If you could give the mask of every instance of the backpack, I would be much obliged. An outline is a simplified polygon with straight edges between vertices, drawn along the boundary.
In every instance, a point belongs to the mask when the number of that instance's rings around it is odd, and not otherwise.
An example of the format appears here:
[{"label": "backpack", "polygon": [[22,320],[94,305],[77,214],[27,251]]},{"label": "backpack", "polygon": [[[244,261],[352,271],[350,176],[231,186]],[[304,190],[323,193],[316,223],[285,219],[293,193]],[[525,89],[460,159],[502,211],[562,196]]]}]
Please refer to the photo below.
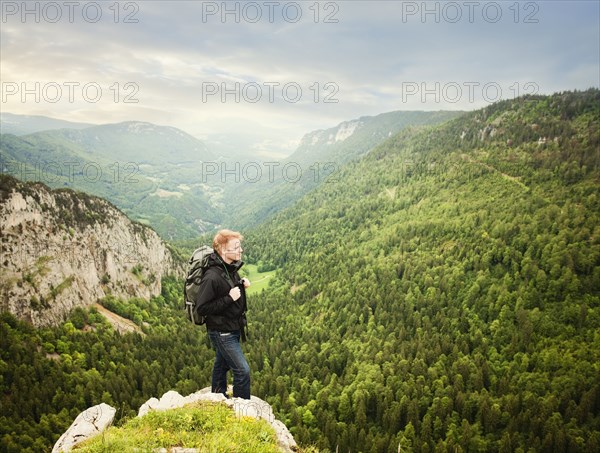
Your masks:
[{"label": "backpack", "polygon": [[202,316],[197,313],[198,308],[196,303],[201,280],[208,266],[208,260],[213,251],[211,247],[204,245],[194,251],[188,262],[188,269],[186,278],[184,284],[184,299],[187,316],[190,321],[197,325],[203,325],[206,321],[206,316]]}]

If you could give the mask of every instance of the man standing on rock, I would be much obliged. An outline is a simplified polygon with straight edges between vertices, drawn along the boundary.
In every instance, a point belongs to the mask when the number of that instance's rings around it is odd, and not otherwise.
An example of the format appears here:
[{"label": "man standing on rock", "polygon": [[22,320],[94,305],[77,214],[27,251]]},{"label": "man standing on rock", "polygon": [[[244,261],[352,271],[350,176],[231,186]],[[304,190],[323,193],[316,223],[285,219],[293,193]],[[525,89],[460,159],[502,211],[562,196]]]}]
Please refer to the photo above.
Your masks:
[{"label": "man standing on rock", "polygon": [[213,239],[214,252],[209,259],[209,266],[201,280],[198,297],[198,313],[207,317],[206,322],[209,337],[216,354],[212,375],[212,392],[226,395],[227,387],[227,370],[233,370],[233,397],[250,399],[250,368],[242,351],[240,341],[245,339],[246,315],[246,298],[245,289],[250,286],[250,281],[246,278],[241,279],[238,273],[243,264],[241,260],[243,250],[241,244],[243,237],[240,233],[229,230],[220,230]]}]

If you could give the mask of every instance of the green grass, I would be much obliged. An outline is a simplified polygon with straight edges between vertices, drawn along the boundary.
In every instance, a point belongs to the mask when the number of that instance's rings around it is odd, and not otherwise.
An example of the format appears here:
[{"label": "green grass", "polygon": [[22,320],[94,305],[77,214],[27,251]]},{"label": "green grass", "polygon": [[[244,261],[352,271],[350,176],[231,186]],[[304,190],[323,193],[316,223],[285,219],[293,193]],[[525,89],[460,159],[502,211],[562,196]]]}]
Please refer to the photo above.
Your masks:
[{"label": "green grass", "polygon": [[266,272],[258,272],[258,266],[254,264],[245,264],[242,270],[243,275],[242,276],[247,278],[251,281],[251,286],[246,291],[248,295],[258,294],[264,289],[268,287],[270,281],[274,275],[276,271],[275,270]]},{"label": "green grass", "polygon": [[144,416],[130,420],[120,427],[112,427],[103,433],[76,446],[75,450],[88,453],[107,452],[150,452],[156,449],[177,447],[190,448],[197,448],[199,452],[246,452],[250,453],[261,452],[278,452],[276,433],[266,420],[257,420],[251,417],[238,417],[231,408],[221,403],[200,402],[181,408],[165,411],[153,411]]}]

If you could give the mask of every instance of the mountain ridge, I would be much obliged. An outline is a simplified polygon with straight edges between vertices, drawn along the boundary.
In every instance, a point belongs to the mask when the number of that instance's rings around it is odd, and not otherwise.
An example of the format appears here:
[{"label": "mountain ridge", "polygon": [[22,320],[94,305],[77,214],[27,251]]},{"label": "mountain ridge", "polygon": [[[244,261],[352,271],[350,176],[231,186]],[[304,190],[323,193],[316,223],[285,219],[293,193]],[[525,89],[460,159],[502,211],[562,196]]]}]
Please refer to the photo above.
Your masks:
[{"label": "mountain ridge", "polygon": [[264,164],[259,177],[255,179],[252,171],[258,164],[250,163],[250,175],[235,183],[230,183],[224,187],[225,197],[235,201],[235,205],[227,205],[234,214],[224,220],[240,228],[247,228],[256,225],[275,213],[297,201],[304,195],[320,185],[334,183],[340,175],[342,169],[347,163],[359,158],[394,134],[408,127],[417,127],[444,122],[462,114],[464,112],[442,111],[437,112],[415,111],[394,111],[372,116],[366,116],[342,122],[333,127],[309,132],[305,134],[295,152],[281,161]]},{"label": "mountain ridge", "polygon": [[386,139],[408,126],[416,127],[430,125],[452,119],[465,113],[461,111],[410,111],[398,110],[371,116],[362,116],[358,118],[344,121],[333,127],[309,132],[303,136],[297,150],[285,160],[292,161],[304,161],[307,153],[313,161],[335,161],[340,164],[361,156],[374,146],[372,141],[366,141],[358,144],[350,153],[332,149],[351,138],[362,138],[355,135],[368,135],[378,137],[379,141]]},{"label": "mountain ridge", "polygon": [[[241,228],[256,224],[275,211],[291,203],[313,188],[334,178],[345,163],[362,155],[378,143],[404,127],[442,121],[456,116],[461,112],[409,112],[395,111],[343,122],[332,128],[308,133],[304,138],[304,142],[292,156],[280,161],[253,161],[239,160],[232,162],[212,154],[207,144],[176,128],[139,121],[130,121],[92,126],[81,129],[58,129],[19,136],[3,134],[0,141],[0,170],[22,179],[37,179],[53,187],[68,187],[94,194],[110,200],[131,217],[151,225],[166,239],[190,239],[225,224]],[[327,137],[332,134],[340,140],[330,143]]]},{"label": "mountain ridge", "polygon": [[40,115],[19,115],[6,112],[0,112],[0,134],[10,133],[16,135],[26,135],[32,133],[48,130],[67,128],[76,129],[94,126],[90,123],[77,122],[62,120]]}]

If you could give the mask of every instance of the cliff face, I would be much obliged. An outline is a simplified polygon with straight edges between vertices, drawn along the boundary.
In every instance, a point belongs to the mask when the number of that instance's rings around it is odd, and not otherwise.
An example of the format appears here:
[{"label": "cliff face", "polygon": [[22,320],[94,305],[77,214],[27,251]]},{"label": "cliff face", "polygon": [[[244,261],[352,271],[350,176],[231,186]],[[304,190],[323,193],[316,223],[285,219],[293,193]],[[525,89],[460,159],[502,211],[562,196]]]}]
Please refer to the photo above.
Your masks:
[{"label": "cliff face", "polygon": [[0,261],[2,268],[0,275],[0,310],[7,310],[37,327],[59,323],[73,307],[90,305],[108,294],[123,298],[137,297],[148,298],[161,292],[161,276],[179,272],[171,253],[159,236],[150,228],[131,221],[120,211],[105,200],[69,190],[52,190],[40,183],[24,183],[5,175],[0,175]]}]

